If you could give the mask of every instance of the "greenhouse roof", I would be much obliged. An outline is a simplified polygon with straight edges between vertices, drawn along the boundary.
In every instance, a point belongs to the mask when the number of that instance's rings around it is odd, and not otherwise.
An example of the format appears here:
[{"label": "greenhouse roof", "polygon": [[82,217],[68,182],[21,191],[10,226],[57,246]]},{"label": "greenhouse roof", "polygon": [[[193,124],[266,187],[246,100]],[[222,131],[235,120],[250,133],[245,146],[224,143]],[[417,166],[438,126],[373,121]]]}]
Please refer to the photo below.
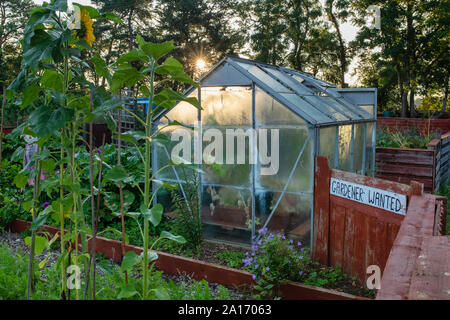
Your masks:
[{"label": "greenhouse roof", "polygon": [[[310,124],[316,126],[322,126],[340,123],[349,123],[375,121],[375,117],[364,109],[345,98],[337,89],[335,85],[319,79],[307,73],[288,68],[271,65],[235,57],[229,56],[221,61],[200,79],[201,87],[234,86],[249,86],[253,83]],[[191,87],[186,93],[192,92],[195,88]],[[157,117],[164,115],[164,112]]]}]

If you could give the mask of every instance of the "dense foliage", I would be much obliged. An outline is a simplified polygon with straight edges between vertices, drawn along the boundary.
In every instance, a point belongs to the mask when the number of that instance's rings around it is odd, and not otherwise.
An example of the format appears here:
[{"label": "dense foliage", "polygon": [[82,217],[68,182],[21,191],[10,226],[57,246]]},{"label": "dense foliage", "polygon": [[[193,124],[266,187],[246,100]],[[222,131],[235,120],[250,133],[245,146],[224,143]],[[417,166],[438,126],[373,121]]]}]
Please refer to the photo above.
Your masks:
[{"label": "dense foliage", "polygon": [[387,128],[385,129],[378,129],[376,139],[377,143],[377,147],[405,148],[427,149],[429,144],[434,138],[434,132],[420,132],[416,129],[404,130],[392,130]]}]

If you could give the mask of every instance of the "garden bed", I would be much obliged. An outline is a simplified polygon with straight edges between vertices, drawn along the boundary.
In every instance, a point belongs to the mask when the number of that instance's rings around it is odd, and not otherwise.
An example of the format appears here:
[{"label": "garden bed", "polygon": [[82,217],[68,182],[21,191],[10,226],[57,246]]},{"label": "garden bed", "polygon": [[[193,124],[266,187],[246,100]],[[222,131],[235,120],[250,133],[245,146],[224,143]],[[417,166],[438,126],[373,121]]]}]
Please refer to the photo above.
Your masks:
[{"label": "garden bed", "polygon": [[[237,248],[224,244],[215,245],[208,241],[202,256],[214,262],[212,263],[175,255],[164,252],[157,252],[159,257],[155,264],[156,269],[163,271],[167,274],[172,275],[186,274],[196,280],[205,280],[211,283],[217,283],[228,287],[237,288],[244,291],[248,290],[255,283],[250,272],[218,265],[213,263],[222,263],[224,263],[216,260],[217,256],[216,252],[226,250],[233,250]],[[280,289],[282,297],[286,299],[329,300],[359,300],[368,298],[337,291],[294,282],[289,282],[282,285]],[[97,253],[102,253],[108,258],[117,262],[121,262],[121,245],[120,241],[97,237],[96,247]],[[20,233],[26,231],[29,227],[31,223],[21,220],[16,220],[8,226],[11,231]],[[131,245],[126,245],[126,251],[133,251],[139,254],[142,252],[142,248]],[[43,229],[53,235],[59,232],[58,228],[43,225]],[[350,287],[354,288],[356,284],[348,282],[338,289],[343,290],[349,290]],[[363,295],[364,291],[360,286],[361,291],[357,291]]]},{"label": "garden bed", "polygon": [[[187,293],[180,297],[181,292],[171,292],[171,298],[180,298],[184,300],[195,299],[215,299],[246,300],[251,299],[251,295],[233,288],[226,288],[218,283],[204,282],[198,282],[192,279],[189,274],[184,273],[174,274],[169,274],[163,273],[160,278],[167,283],[171,282],[178,287],[197,288],[193,290],[187,290]],[[28,257],[30,251],[30,247],[26,245],[24,240],[19,233],[4,232],[0,234],[0,250],[1,254],[8,254],[10,257],[3,257],[3,260],[11,259],[16,267],[21,264],[26,265],[24,257]],[[45,262],[45,264],[39,273],[40,280],[44,280],[45,283],[52,284],[54,279],[50,279],[52,273],[48,270],[58,261],[59,251],[45,250],[34,258],[37,263]],[[113,268],[118,270],[119,266],[113,259],[107,259],[97,258],[97,263],[96,272],[100,278],[107,278],[107,285],[114,286],[114,279],[110,278],[113,273]],[[23,274],[18,274],[19,281],[4,279],[0,281],[8,281],[16,286],[10,290],[17,291],[17,298],[23,298],[24,292],[20,293],[21,288],[20,283],[20,277]],[[54,298],[59,294],[59,289],[54,292],[42,292]],[[6,264],[6,261],[0,261],[0,272],[4,272],[2,264]],[[110,296],[101,295],[100,298],[115,298]],[[0,289],[0,299],[5,298]],[[37,298],[45,298],[40,296],[38,291]],[[3,289],[7,289],[5,285],[1,285]],[[15,294],[11,291],[10,296]]]}]

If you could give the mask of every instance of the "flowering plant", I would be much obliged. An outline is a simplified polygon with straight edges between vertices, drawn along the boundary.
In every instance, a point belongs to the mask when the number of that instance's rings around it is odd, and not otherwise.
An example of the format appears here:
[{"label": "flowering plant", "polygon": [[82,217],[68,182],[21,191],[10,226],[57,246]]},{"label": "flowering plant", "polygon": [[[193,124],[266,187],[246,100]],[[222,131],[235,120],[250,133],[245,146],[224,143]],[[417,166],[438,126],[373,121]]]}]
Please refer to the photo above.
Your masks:
[{"label": "flowering plant", "polygon": [[271,233],[265,228],[258,230],[258,235],[253,238],[252,250],[246,253],[246,257],[243,261],[245,269],[252,273],[253,278],[257,284],[254,288],[259,292],[258,296],[264,298],[272,295],[274,289],[278,289],[280,285],[290,280],[299,280],[303,274],[303,270],[309,261],[309,257],[307,251],[299,241],[295,242],[286,238],[284,235]]}]

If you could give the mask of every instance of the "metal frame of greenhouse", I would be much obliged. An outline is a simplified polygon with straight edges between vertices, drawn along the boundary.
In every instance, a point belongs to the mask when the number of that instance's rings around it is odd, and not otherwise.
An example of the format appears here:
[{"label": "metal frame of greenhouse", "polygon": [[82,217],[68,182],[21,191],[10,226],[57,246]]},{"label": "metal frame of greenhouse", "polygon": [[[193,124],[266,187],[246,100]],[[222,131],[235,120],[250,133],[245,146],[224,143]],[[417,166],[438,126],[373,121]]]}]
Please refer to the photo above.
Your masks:
[{"label": "metal frame of greenhouse", "polygon": [[[209,165],[197,164],[200,170],[199,191],[200,212],[206,229],[205,237],[227,242],[249,243],[257,233],[257,228],[266,227],[277,231],[282,230],[289,238],[298,239],[312,246],[314,201],[314,160],[317,155],[328,156],[330,167],[370,176],[374,175],[377,102],[377,92],[375,88],[339,89],[334,85],[300,71],[229,56],[222,60],[200,79],[201,88],[190,87],[184,94],[198,98],[204,110],[200,111],[183,101],[155,116],[152,123],[153,130],[174,119],[191,127],[194,120],[200,123],[200,138],[207,127],[222,130],[227,128],[280,129],[280,172],[271,178],[258,175],[259,163],[244,167],[233,166],[228,181],[222,181],[220,176],[215,176]],[[160,173],[154,185],[154,192],[162,182],[178,183],[182,195],[187,198],[184,190],[185,180],[181,178],[179,168],[171,167],[168,174]],[[246,226],[220,225],[205,220],[206,215],[232,219],[240,210],[247,215]],[[152,152],[152,164],[154,173],[169,161],[169,149],[154,144]],[[234,206],[238,203],[241,207],[224,206],[223,213],[214,206],[215,197],[222,199],[236,195]],[[209,208],[204,204],[206,200],[210,201]],[[159,193],[155,201],[161,200]],[[201,157],[202,148],[198,148],[199,152]],[[253,151],[257,152],[255,142]],[[239,181],[243,177],[249,180]]]}]

